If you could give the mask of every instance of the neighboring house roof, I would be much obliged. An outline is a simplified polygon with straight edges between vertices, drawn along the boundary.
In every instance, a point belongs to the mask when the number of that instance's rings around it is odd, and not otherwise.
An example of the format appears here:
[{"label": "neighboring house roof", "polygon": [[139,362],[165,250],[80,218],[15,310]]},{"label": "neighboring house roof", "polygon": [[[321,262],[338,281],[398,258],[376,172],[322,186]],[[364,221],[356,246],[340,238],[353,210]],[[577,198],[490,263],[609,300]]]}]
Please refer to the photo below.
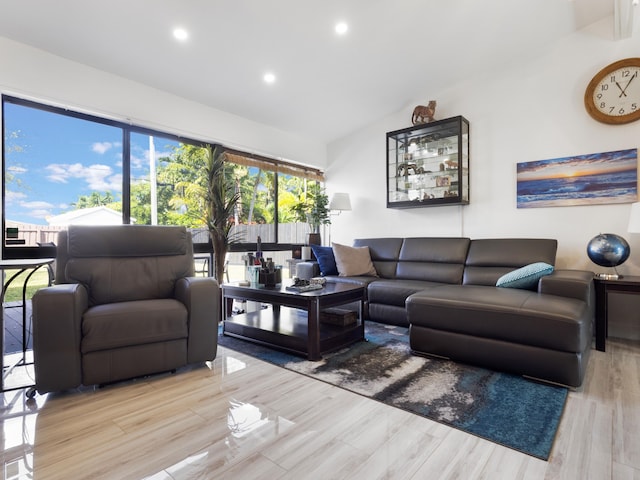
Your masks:
[{"label": "neighboring house roof", "polygon": [[60,215],[49,217],[47,220],[49,225],[56,226],[81,225],[115,225],[122,224],[122,213],[104,206],[93,207],[75,210]]}]

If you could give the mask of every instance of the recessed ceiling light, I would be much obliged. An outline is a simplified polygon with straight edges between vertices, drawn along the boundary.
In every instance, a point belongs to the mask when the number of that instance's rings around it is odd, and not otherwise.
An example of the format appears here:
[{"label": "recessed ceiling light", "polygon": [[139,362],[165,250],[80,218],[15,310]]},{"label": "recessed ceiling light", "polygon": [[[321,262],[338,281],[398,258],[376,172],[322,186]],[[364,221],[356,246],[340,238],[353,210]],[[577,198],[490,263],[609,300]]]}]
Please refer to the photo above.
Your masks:
[{"label": "recessed ceiling light", "polygon": [[347,33],[348,29],[348,24],[344,22],[340,22],[335,25],[335,32],[339,35],[343,35]]},{"label": "recessed ceiling light", "polygon": [[185,41],[188,37],[188,33],[185,29],[181,28],[178,28],[174,29],[173,34],[176,39],[181,41]]},{"label": "recessed ceiling light", "polygon": [[266,83],[271,84],[275,82],[276,78],[274,74],[269,72],[270,73],[266,73],[263,78]]}]

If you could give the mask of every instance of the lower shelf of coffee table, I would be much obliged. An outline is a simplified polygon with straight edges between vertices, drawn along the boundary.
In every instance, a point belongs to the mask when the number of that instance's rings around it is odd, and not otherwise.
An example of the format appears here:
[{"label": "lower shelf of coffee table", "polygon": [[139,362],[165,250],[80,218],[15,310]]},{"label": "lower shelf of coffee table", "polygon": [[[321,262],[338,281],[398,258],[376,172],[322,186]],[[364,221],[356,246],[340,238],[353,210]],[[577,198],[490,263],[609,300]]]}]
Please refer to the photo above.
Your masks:
[{"label": "lower shelf of coffee table", "polygon": [[[282,306],[278,315],[274,315],[273,311],[270,307],[256,311],[232,316],[227,318],[224,323],[223,334],[304,356],[308,354],[308,319],[306,311]],[[338,326],[324,323],[320,323],[320,353],[325,353],[339,349],[364,339],[364,328],[360,320],[354,324],[346,326]]]}]

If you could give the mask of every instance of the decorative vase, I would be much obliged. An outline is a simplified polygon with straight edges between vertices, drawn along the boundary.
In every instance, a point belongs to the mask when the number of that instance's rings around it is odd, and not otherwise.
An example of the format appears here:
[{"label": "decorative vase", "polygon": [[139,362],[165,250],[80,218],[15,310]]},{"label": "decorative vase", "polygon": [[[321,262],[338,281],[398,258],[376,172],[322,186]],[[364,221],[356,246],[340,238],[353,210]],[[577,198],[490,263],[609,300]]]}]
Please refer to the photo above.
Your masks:
[{"label": "decorative vase", "polygon": [[308,233],[307,236],[307,245],[321,245],[321,237],[320,233]]}]

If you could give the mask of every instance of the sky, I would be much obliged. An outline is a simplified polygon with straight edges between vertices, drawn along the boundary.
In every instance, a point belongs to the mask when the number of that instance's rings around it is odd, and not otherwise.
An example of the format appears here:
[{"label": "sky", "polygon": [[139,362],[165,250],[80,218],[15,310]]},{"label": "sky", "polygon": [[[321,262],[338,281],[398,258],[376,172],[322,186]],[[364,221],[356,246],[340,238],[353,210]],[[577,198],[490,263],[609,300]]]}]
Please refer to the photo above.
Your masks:
[{"label": "sky", "polygon": [[[94,191],[104,192],[110,191],[116,199],[121,199],[122,187],[122,130],[116,127],[5,102],[4,107],[5,131],[5,173],[14,177],[14,181],[5,182],[5,220],[43,225],[47,225],[47,218],[69,211],[81,196],[90,194]],[[131,149],[131,170],[132,178],[148,177],[149,144],[147,135],[133,134]],[[170,141],[165,139],[155,139],[156,158],[165,155]]]},{"label": "sky", "polygon": [[517,177],[518,181],[540,180],[556,178],[565,178],[613,173],[637,169],[637,148],[617,151],[582,155],[546,160],[517,163]]}]

